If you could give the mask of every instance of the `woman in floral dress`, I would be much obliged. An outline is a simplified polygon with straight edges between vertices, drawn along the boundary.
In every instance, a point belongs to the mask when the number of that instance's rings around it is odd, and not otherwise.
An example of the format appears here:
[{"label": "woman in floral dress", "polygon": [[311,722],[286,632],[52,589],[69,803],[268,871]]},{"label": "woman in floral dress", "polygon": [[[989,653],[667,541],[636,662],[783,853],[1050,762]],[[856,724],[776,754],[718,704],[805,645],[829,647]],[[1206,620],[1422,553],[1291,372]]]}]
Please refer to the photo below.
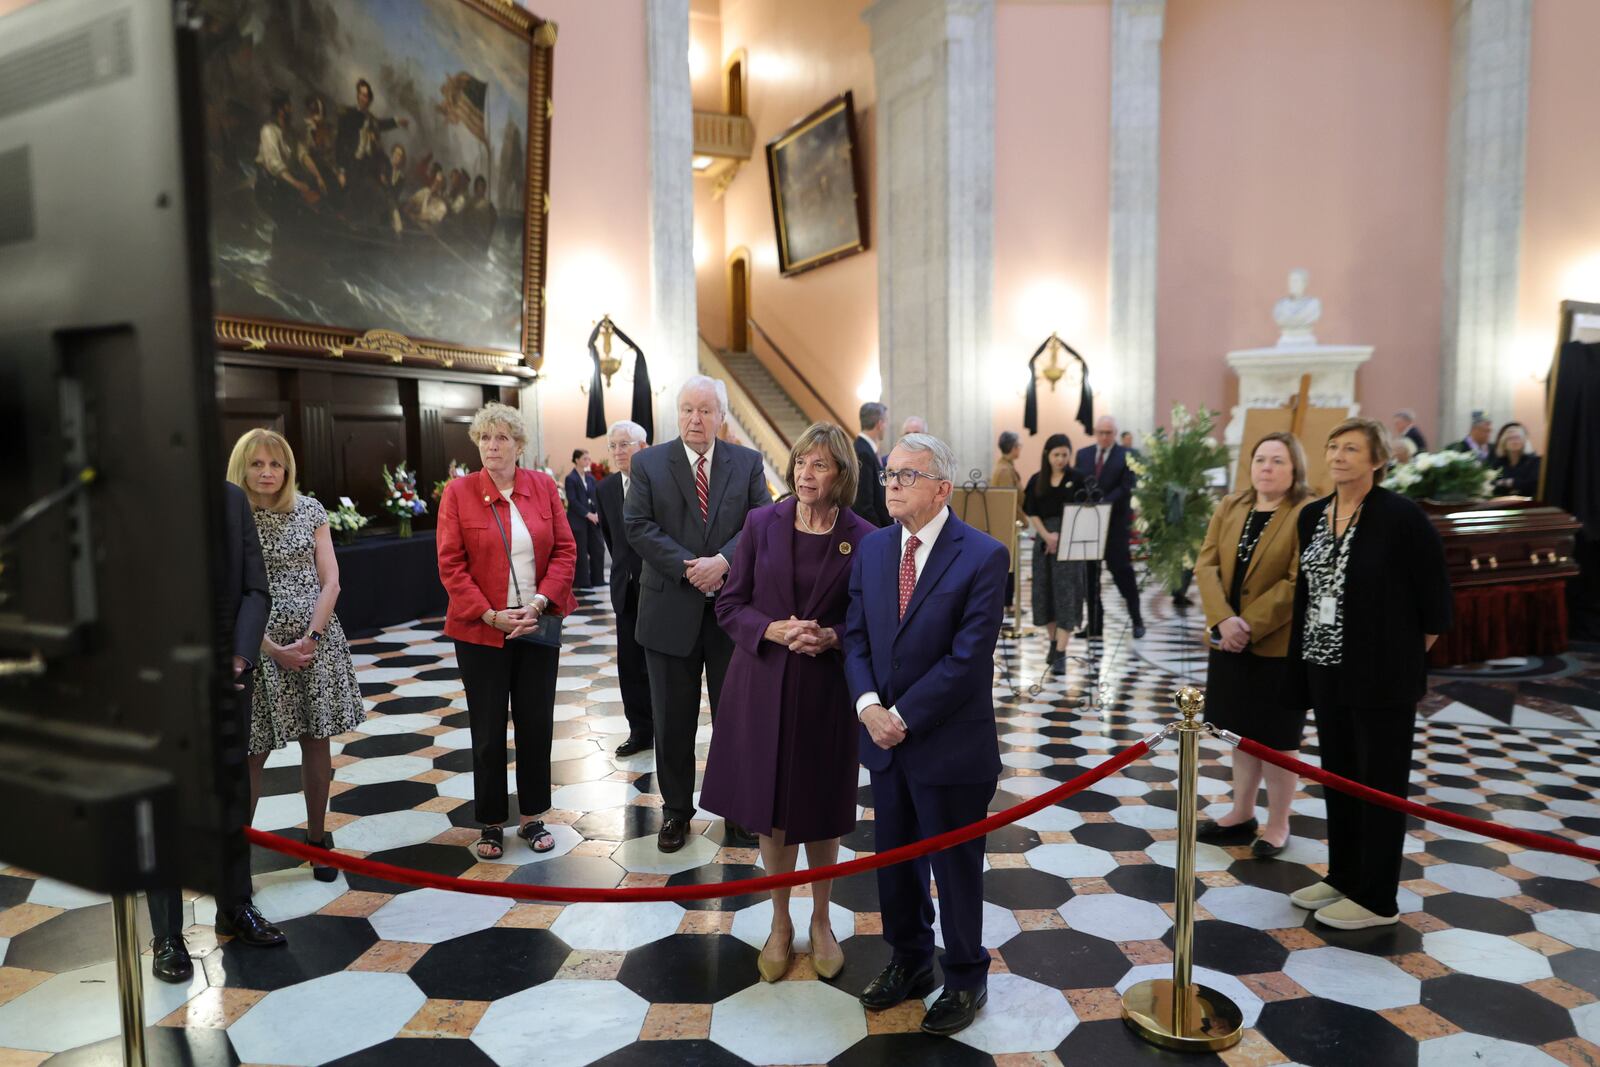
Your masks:
[{"label": "woman in floral dress", "polygon": [[[286,439],[272,430],[254,429],[239,438],[229,460],[228,477],[248,493],[268,575],[272,604],[254,689],[249,740],[252,820],[260,791],[261,773],[269,753],[296,739],[301,747],[302,785],[306,800],[308,844],[332,849],[334,845],[324,826],[331,778],[330,738],[360,725],[365,714],[347,641],[334,609],[339,594],[338,571],[325,509],[314,498],[296,493],[294,457]],[[332,882],[336,875],[334,868],[312,865],[316,879]]]}]

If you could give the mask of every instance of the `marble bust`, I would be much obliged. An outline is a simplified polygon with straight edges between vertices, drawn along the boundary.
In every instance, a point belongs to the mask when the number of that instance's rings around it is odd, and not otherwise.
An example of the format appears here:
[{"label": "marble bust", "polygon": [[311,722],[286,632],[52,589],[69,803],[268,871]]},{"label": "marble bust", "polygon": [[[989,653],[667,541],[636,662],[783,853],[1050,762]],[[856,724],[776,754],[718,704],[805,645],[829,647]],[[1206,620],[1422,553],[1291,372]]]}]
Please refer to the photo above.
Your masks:
[{"label": "marble bust", "polygon": [[1321,317],[1321,304],[1318,298],[1306,296],[1309,274],[1304,268],[1296,268],[1288,274],[1289,294],[1276,302],[1273,311],[1274,320],[1281,330],[1277,346],[1315,345],[1316,341],[1312,328]]}]

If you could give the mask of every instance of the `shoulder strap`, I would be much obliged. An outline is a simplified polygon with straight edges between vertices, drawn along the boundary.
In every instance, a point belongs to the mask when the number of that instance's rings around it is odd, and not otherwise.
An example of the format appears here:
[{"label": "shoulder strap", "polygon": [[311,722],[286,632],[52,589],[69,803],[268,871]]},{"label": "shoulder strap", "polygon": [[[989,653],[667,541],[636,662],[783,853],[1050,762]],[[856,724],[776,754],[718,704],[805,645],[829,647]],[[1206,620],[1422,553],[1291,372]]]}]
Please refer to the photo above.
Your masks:
[{"label": "shoulder strap", "polygon": [[523,606],[519,583],[517,579],[510,541],[504,524],[498,514],[498,509],[491,500],[490,509],[498,527],[507,556],[511,579],[517,602],[516,607]]}]

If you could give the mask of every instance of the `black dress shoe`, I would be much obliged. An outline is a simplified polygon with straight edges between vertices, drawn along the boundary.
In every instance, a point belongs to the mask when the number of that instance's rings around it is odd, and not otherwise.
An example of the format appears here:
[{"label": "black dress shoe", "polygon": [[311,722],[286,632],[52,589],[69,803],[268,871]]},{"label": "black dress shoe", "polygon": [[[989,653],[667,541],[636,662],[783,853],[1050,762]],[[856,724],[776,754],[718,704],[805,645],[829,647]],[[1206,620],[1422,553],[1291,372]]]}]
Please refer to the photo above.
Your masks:
[{"label": "black dress shoe", "polygon": [[1063,676],[1067,673],[1066,664],[1066,655],[1063,650],[1053,648],[1047,659],[1047,667],[1048,673],[1054,676]]},{"label": "black dress shoe", "polygon": [[986,1002],[987,996],[986,986],[973,990],[944,990],[929,1009],[921,1024],[922,1031],[935,1036],[949,1036],[963,1030],[973,1022],[976,1015]]},{"label": "black dress shoe", "polygon": [[744,849],[757,847],[759,843],[757,835],[738,824],[725,820],[725,841],[727,847]]},{"label": "black dress shoe", "polygon": [[1251,839],[1258,828],[1258,821],[1253,817],[1243,822],[1228,826],[1222,826],[1215,819],[1206,818],[1199,821],[1196,828],[1196,839],[1203,842],[1220,844],[1235,843],[1242,843]]},{"label": "black dress shoe", "polygon": [[[335,881],[339,873],[336,868],[312,862],[312,874],[315,879],[322,882],[330,882]],[[325,830],[320,841],[312,841],[307,837],[307,844],[330,852],[334,845],[331,834]]]},{"label": "black dress shoe", "polygon": [[918,998],[925,996],[935,988],[935,978],[931,964],[916,972],[902,962],[892,960],[889,964],[866,988],[859,998],[864,1007],[870,1010],[885,1010],[913,997]]},{"label": "black dress shoe", "polygon": [[152,971],[156,978],[166,983],[179,984],[187,983],[193,976],[193,965],[184,940],[181,936],[157,937],[152,941],[153,955]]},{"label": "black dress shoe", "polygon": [[615,755],[619,757],[627,757],[645,751],[653,749],[653,738],[640,738],[630,735],[616,750]]},{"label": "black dress shoe", "polygon": [[1256,858],[1274,858],[1285,850],[1287,843],[1287,838],[1284,845],[1275,845],[1263,837],[1257,837],[1254,841],[1251,848],[1252,856]]},{"label": "black dress shoe", "polygon": [[687,819],[668,817],[664,821],[658,834],[658,850],[664,853],[672,853],[678,851],[684,846],[688,827]]},{"label": "black dress shoe", "polygon": [[1142,639],[1146,634],[1146,628],[1142,622],[1134,622],[1132,628],[1132,634],[1135,640]]},{"label": "black dress shoe", "polygon": [[268,922],[256,907],[251,903],[237,906],[228,911],[218,910],[214,928],[218,934],[231,936],[242,943],[254,947],[272,947],[286,944],[286,937],[280,929]]}]

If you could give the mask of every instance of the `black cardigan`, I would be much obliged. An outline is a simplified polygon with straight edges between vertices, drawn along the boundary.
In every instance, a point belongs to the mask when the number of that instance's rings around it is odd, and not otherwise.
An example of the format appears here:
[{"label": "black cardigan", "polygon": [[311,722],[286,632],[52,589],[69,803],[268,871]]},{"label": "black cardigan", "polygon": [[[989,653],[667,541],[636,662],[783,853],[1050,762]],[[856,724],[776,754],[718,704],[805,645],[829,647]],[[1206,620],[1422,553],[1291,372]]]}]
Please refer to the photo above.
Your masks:
[{"label": "black cardigan", "polygon": [[[1426,514],[1410,499],[1375,485],[1365,499],[1350,550],[1344,595],[1344,642],[1340,685],[1351,705],[1369,707],[1415,704],[1427,690],[1425,634],[1444,634],[1451,626],[1453,595],[1440,536]],[[1304,622],[1309,594],[1307,575],[1302,568],[1296,587],[1289,656],[1293,702],[1302,707],[1310,703],[1306,666],[1302,656]],[[1299,516],[1300,545],[1308,547],[1330,503],[1332,496],[1308,503]]]}]

